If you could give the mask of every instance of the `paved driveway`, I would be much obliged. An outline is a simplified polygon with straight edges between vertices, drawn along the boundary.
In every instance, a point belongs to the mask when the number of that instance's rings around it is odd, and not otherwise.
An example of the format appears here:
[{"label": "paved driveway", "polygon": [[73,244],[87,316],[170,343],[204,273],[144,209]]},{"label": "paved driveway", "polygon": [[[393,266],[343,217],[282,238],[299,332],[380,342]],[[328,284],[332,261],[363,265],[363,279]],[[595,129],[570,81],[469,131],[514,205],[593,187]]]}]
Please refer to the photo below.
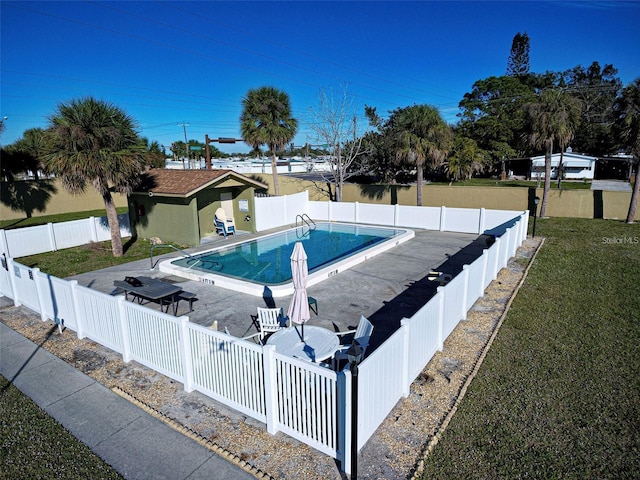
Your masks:
[{"label": "paved driveway", "polygon": [[619,191],[632,192],[631,184],[629,182],[622,180],[593,180],[591,186],[591,190],[615,191]]}]

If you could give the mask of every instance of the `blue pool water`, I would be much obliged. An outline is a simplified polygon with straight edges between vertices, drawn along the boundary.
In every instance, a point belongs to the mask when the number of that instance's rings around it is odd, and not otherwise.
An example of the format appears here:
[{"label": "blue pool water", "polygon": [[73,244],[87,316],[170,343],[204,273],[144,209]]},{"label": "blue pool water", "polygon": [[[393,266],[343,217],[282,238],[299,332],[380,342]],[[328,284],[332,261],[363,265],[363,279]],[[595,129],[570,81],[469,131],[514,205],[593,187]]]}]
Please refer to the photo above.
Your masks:
[{"label": "blue pool water", "polygon": [[172,265],[192,272],[196,271],[217,276],[229,277],[262,285],[281,285],[292,281],[290,256],[297,241],[302,241],[308,257],[308,266],[310,275],[318,271],[396,237],[407,234],[407,230],[369,226],[329,223],[319,223],[314,230],[305,230],[303,236],[300,228],[290,230],[240,243],[227,247],[172,261]]}]

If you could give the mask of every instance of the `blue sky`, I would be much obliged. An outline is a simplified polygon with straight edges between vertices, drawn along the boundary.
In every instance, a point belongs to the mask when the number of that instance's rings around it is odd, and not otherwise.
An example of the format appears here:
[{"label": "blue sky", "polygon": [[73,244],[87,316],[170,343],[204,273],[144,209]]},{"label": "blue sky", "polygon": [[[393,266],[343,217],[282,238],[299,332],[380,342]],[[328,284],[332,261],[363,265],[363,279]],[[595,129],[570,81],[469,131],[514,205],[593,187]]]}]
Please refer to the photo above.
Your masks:
[{"label": "blue sky", "polygon": [[[504,74],[512,39],[518,31],[529,34],[531,72],[560,71],[598,61],[601,65],[614,64],[624,85],[640,76],[640,1],[497,1],[448,1],[290,2],[130,1],[106,2],[90,1],[1,1],[1,82],[0,115],[7,118],[1,141],[4,145],[14,142],[28,128],[45,127],[57,104],[90,95],[118,105],[135,119],[142,135],[165,146],[184,138],[183,122],[189,139],[204,141],[204,137],[240,137],[239,120],[242,98],[248,90],[269,84],[290,94],[294,116],[300,122],[295,144],[316,143],[311,108],[317,106],[320,89],[348,90],[358,104],[359,125],[365,129],[364,104],[375,106],[382,115],[398,107],[424,103],[436,106],[448,122],[455,123],[459,102],[476,80]],[[245,144],[219,146],[226,152],[249,151]]]}]

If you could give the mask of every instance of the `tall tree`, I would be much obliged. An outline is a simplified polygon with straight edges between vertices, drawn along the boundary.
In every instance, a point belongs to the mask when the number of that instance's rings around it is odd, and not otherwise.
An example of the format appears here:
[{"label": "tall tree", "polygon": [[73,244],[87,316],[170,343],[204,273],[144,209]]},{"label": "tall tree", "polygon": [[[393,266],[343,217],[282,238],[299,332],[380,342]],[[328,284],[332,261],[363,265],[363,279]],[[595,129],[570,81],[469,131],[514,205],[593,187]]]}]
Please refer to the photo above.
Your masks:
[{"label": "tall tree", "polygon": [[[540,213],[541,218],[545,216],[550,187],[551,167],[551,160],[554,144],[558,143],[562,152],[573,137],[580,119],[580,104],[576,99],[561,89],[556,88],[542,91],[538,96],[537,101],[527,104],[525,108],[529,115],[530,125],[529,142],[536,148],[544,149],[545,155],[545,178],[543,196]],[[558,172],[559,177],[562,172]]]},{"label": "tall tree", "polygon": [[33,128],[25,131],[22,138],[18,140],[8,148],[14,155],[24,166],[24,170],[32,172],[36,181],[38,178],[38,172],[42,166],[42,159],[46,152],[46,140],[44,130],[40,128]]},{"label": "tall tree", "polygon": [[530,147],[522,135],[526,125],[526,116],[523,106],[535,98],[534,87],[524,83],[518,78],[505,76],[477,80],[474,84],[471,91],[465,94],[459,105],[461,110],[459,126],[460,134],[476,141],[479,147],[488,154],[491,161],[496,164],[507,158],[520,157],[524,156],[530,152]]},{"label": "tall tree", "polygon": [[64,188],[73,193],[83,193],[90,183],[99,192],[104,202],[111,235],[113,256],[118,257],[123,256],[123,247],[116,207],[112,195],[112,191],[124,194],[130,193],[137,185],[147,160],[147,153],[136,132],[136,125],[133,119],[121,109],[110,103],[90,97],[59,104],[50,119],[47,133],[50,152],[44,157],[46,169],[60,177]]},{"label": "tall tree", "polygon": [[507,63],[506,75],[514,77],[523,76],[529,74],[530,64],[529,58],[530,48],[530,40],[528,35],[526,32],[522,34],[518,32],[513,39],[511,48]]},{"label": "tall tree", "polygon": [[360,169],[354,168],[356,159],[363,153],[363,138],[357,136],[357,121],[354,98],[348,93],[347,87],[343,87],[340,91],[336,91],[324,89],[320,90],[318,106],[310,108],[314,121],[310,127],[315,133],[319,143],[328,145],[332,153],[331,169],[328,175],[321,174],[324,180],[329,184],[333,183],[335,192],[335,201],[342,202],[344,182],[350,177],[361,173]]},{"label": "tall tree", "polygon": [[615,148],[609,120],[613,105],[622,88],[622,81],[617,77],[618,71],[612,65],[608,64],[603,67],[596,61],[588,67],[577,66],[564,72],[559,75],[558,85],[564,88],[572,95],[580,100],[583,107],[582,120],[575,134],[575,139],[572,143],[573,148],[577,151],[594,155],[607,155],[613,153]]},{"label": "tall tree", "polygon": [[394,110],[389,120],[391,125],[396,146],[396,160],[404,161],[416,167],[417,175],[417,205],[422,207],[423,166],[427,163],[434,168],[442,164],[451,146],[452,136],[451,129],[442,118],[436,108],[428,105],[415,105]]},{"label": "tall tree", "polygon": [[275,195],[279,196],[279,185],[277,169],[276,150],[281,149],[295,137],[298,125],[297,120],[292,117],[292,111],[288,94],[273,87],[267,86],[249,90],[242,100],[242,112],[240,118],[241,130],[244,141],[256,151],[262,145],[267,145],[272,154],[271,161]]},{"label": "tall tree", "polygon": [[616,101],[614,105],[613,110],[615,117],[614,129],[615,135],[620,146],[626,149],[629,153],[633,155],[635,162],[635,181],[626,222],[631,224],[635,219],[640,188],[640,181],[639,177],[640,169],[640,77],[636,80],[624,88],[621,95]]},{"label": "tall tree", "polygon": [[463,136],[456,132],[451,150],[445,165],[450,181],[458,181],[462,179],[470,179],[474,173],[479,173],[484,170],[485,162],[485,154],[478,146],[475,140]]},{"label": "tall tree", "polygon": [[143,136],[140,140],[141,144],[147,152],[147,158],[148,166],[152,168],[164,168],[166,164],[166,154],[164,148],[160,145],[158,141],[149,141],[149,139]]},{"label": "tall tree", "polygon": [[384,121],[377,112],[375,107],[365,106],[365,114],[371,126],[376,130],[369,131],[363,136],[364,152],[359,156],[358,161],[364,168],[373,173],[384,183],[395,183],[397,174],[399,173],[400,168],[395,159],[395,145],[390,131],[391,127],[388,121]]}]

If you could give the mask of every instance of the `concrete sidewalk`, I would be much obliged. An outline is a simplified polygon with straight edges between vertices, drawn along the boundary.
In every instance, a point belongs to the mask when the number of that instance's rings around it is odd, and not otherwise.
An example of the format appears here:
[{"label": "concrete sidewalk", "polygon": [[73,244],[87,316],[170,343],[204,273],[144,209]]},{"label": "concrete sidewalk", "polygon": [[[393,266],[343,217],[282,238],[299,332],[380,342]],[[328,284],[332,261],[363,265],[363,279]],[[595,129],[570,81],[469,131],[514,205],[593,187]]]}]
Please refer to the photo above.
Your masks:
[{"label": "concrete sidewalk", "polygon": [[0,373],[106,462],[128,480],[169,479],[252,479],[256,477],[174,429],[24,337],[0,322]]}]

